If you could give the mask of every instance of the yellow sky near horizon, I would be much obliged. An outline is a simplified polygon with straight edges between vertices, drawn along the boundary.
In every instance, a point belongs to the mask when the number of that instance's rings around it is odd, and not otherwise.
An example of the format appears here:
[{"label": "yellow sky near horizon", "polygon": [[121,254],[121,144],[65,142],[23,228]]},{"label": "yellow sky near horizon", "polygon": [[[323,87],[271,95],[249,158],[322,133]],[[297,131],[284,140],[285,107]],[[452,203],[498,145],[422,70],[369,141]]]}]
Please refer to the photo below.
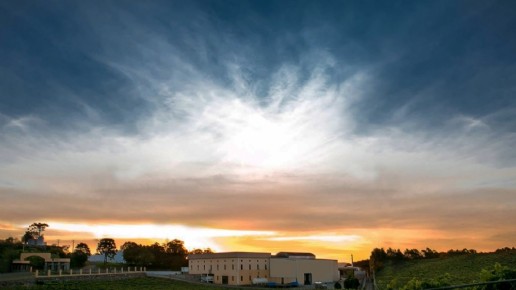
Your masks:
[{"label": "yellow sky near horizon", "polygon": [[[163,243],[176,238],[185,242],[185,246],[190,250],[197,248],[210,248],[216,252],[235,251],[266,252],[275,253],[283,251],[312,252],[319,258],[335,259],[341,262],[350,262],[352,254],[355,261],[368,259],[372,249],[376,247],[390,247],[403,249],[410,248],[424,249],[428,247],[441,251],[452,249],[473,248],[479,251],[492,251],[498,248],[514,245],[478,240],[474,234],[457,234],[456,239],[448,239],[445,232],[420,229],[404,230],[389,228],[371,230],[367,229],[341,229],[341,232],[321,232],[315,231],[301,234],[295,233],[268,231],[247,231],[193,227],[172,225],[139,224],[135,225],[123,224],[100,224],[96,225],[55,222],[49,222],[49,227],[44,233],[47,244],[55,244],[71,246],[82,242],[87,243],[93,253],[100,238],[114,238],[119,248],[125,241],[131,241],[143,244]],[[11,225],[1,224],[0,236],[9,236],[20,237],[23,232],[23,228]],[[343,234],[344,230],[351,234]]]}]

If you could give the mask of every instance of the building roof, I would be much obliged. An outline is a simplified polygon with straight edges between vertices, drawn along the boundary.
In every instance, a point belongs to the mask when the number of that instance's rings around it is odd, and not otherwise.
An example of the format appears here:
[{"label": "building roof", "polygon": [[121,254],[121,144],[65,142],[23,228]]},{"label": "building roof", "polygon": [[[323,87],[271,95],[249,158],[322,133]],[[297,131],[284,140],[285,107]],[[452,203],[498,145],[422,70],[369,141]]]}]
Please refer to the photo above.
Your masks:
[{"label": "building roof", "polygon": [[197,254],[192,254],[188,255],[188,259],[192,260],[195,259],[210,259],[231,258],[269,258],[271,257],[271,253],[258,252],[223,252],[219,253],[215,253]]}]

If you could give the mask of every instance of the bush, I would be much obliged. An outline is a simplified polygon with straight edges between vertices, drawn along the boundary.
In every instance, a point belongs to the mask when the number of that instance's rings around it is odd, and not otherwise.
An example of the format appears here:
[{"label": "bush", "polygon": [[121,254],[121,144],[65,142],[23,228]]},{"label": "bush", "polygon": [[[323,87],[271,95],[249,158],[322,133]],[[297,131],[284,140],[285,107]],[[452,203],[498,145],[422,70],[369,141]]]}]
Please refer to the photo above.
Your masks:
[{"label": "bush", "polygon": [[360,284],[358,279],[354,277],[348,277],[344,282],[344,288],[347,289],[358,289],[358,288]]}]

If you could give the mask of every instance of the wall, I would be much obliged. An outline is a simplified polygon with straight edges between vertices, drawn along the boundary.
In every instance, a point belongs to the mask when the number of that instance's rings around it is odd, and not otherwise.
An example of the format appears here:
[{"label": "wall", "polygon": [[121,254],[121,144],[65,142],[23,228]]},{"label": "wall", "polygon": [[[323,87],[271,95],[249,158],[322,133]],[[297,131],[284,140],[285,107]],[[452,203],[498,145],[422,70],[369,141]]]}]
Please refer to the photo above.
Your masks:
[{"label": "wall", "polygon": [[339,275],[337,263],[337,260],[313,259],[303,259],[281,258],[271,258],[270,263],[270,279],[268,280],[278,283],[282,283],[282,277],[285,284],[296,281],[301,285],[303,285],[305,281],[305,273],[310,273],[312,277],[311,285],[315,282],[333,282],[339,280]]}]

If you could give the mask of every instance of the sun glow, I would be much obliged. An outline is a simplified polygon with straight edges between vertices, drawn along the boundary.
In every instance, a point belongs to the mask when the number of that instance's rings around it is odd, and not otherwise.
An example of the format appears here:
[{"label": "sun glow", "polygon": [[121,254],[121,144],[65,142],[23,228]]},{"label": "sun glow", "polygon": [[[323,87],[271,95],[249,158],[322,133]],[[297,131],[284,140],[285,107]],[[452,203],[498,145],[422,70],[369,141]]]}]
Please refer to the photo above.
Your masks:
[{"label": "sun glow", "polygon": [[275,235],[275,232],[269,231],[253,231],[235,230],[204,228],[190,227],[182,225],[167,225],[145,224],[132,225],[122,224],[97,225],[51,222],[52,229],[71,232],[80,232],[90,234],[96,238],[135,239],[150,239],[165,240],[178,239],[183,240],[188,248],[203,248],[210,247],[217,251],[223,250],[222,246],[217,243],[215,239],[219,238],[251,236],[260,237]]}]

